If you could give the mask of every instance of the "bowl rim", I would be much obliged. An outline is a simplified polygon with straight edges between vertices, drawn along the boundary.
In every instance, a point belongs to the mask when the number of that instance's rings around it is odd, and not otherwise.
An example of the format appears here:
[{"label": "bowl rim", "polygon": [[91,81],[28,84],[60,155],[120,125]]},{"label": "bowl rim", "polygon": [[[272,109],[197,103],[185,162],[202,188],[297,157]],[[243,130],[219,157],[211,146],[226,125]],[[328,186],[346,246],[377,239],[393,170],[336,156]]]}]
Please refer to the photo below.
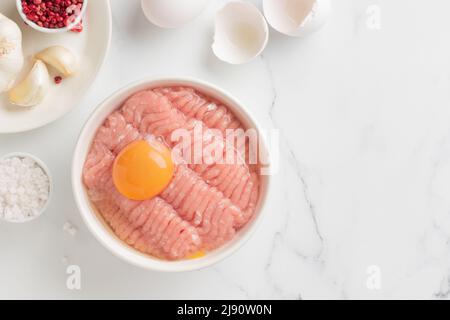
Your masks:
[{"label": "bowl rim", "polygon": [[[260,133],[261,127],[240,101],[224,90],[209,82],[191,77],[178,76],[170,77],[158,77],[152,76],[135,81],[117,90],[106,98],[94,109],[81,129],[73,154],[71,171],[72,189],[76,205],[83,220],[90,231],[99,242],[115,256],[126,262],[139,267],[153,271],[166,272],[182,272],[199,270],[213,265],[229,257],[240,249],[252,236],[260,224],[265,212],[264,205],[267,200],[272,180],[270,176],[265,176],[265,187],[253,220],[249,222],[246,230],[242,232],[239,239],[235,239],[235,242],[213,251],[202,258],[189,260],[171,261],[154,258],[149,255],[141,253],[112,235],[112,231],[108,229],[93,210],[91,205],[86,197],[85,188],[82,181],[82,170],[87,152],[83,152],[86,140],[91,140],[95,135],[95,130],[89,128],[97,128],[101,123],[98,118],[102,115],[104,109],[110,107],[125,95],[125,99],[135,93],[148,88],[165,85],[189,85],[199,89],[209,90],[233,104],[232,108],[237,109],[252,125]],[[268,154],[267,142],[264,135],[260,135],[264,149]]]},{"label": "bowl rim", "polygon": [[14,157],[25,158],[29,158],[33,160],[44,172],[48,178],[49,182],[49,192],[47,201],[36,216],[26,219],[18,221],[10,220],[0,217],[0,221],[4,221],[9,223],[18,224],[27,223],[35,220],[39,218],[47,210],[50,203],[52,199],[53,191],[53,179],[49,169],[47,165],[41,159],[36,156],[26,152],[11,152],[0,156],[0,160],[6,159]]},{"label": "bowl rim", "polygon": [[23,21],[29,26],[34,29],[43,33],[53,34],[66,32],[71,30],[74,27],[81,21],[83,17],[86,12],[88,5],[88,0],[84,0],[83,5],[82,5],[80,14],[77,16],[73,23],[69,25],[62,28],[57,28],[53,29],[42,27],[41,27],[32,21],[29,20],[26,16],[23,11],[22,2],[22,0],[16,0],[16,7],[19,14]]}]

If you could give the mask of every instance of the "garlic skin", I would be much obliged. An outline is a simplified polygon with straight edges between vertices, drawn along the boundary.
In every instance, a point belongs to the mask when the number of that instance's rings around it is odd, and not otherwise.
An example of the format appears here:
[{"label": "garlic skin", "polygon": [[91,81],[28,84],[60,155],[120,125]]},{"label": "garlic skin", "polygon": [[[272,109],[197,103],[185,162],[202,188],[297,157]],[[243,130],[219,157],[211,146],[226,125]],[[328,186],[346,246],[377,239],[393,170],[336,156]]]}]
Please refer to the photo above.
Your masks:
[{"label": "garlic skin", "polygon": [[12,87],[16,78],[22,69],[24,63],[24,59],[22,49],[22,32],[16,23],[0,13],[0,93],[7,91]]},{"label": "garlic skin", "polygon": [[36,60],[31,70],[28,74],[19,84],[9,91],[9,99],[12,104],[24,107],[32,107],[37,105],[41,103],[44,99],[49,89],[50,85],[50,76],[47,69],[46,65],[40,60]]},{"label": "garlic skin", "polygon": [[78,70],[78,65],[76,57],[70,50],[64,47],[60,46],[52,46],[42,51],[35,55],[36,58],[42,61],[55,69],[59,72],[65,77],[69,77],[75,74]]}]

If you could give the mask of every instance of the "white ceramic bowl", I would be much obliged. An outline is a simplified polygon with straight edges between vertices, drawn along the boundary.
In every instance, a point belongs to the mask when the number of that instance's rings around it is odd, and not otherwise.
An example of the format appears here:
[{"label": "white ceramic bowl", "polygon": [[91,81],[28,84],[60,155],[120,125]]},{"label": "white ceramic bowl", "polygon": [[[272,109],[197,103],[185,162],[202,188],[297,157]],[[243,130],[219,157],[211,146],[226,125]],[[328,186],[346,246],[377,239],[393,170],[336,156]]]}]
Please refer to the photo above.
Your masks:
[{"label": "white ceramic bowl", "polygon": [[49,180],[49,193],[48,198],[45,204],[40,211],[38,215],[35,216],[28,219],[18,221],[3,219],[5,218],[0,218],[0,220],[12,223],[26,223],[34,220],[41,216],[46,210],[51,200],[52,195],[53,191],[53,183],[50,171],[44,162],[35,156],[28,153],[20,152],[13,152],[15,153],[10,153],[0,157],[0,159],[6,159],[15,157],[22,158],[29,158],[33,160],[43,171]]},{"label": "white ceramic bowl", "polygon": [[[83,219],[90,230],[99,241],[115,255],[134,265],[156,271],[173,272],[190,271],[208,267],[231,255],[236,251],[248,240],[255,230],[262,216],[263,208],[269,189],[270,176],[261,176],[261,188],[258,206],[253,218],[229,243],[218,249],[208,253],[202,258],[178,261],[165,261],[143,254],[129,246],[118,238],[109,227],[91,203],[86,192],[82,179],[82,174],[84,163],[97,130],[112,111],[120,107],[125,100],[133,94],[144,89],[155,87],[177,85],[191,86],[223,102],[243,123],[245,127],[260,129],[253,117],[248,113],[243,105],[225,91],[205,82],[193,79],[183,78],[157,79],[150,78],[133,83],[118,91],[101,103],[90,117],[82,130],[77,143],[73,158],[72,171],[72,183],[75,200]],[[265,152],[268,152],[266,141],[262,140],[261,144]]]},{"label": "white ceramic bowl", "polygon": [[73,23],[65,27],[61,28],[50,29],[50,28],[41,27],[32,21],[30,21],[24,13],[23,11],[22,4],[22,0],[16,0],[16,4],[17,8],[19,14],[23,20],[25,22],[32,28],[40,32],[52,34],[65,32],[69,31],[81,21],[87,9],[88,5],[88,0],[84,0],[83,6],[82,6],[80,14],[77,16]]}]

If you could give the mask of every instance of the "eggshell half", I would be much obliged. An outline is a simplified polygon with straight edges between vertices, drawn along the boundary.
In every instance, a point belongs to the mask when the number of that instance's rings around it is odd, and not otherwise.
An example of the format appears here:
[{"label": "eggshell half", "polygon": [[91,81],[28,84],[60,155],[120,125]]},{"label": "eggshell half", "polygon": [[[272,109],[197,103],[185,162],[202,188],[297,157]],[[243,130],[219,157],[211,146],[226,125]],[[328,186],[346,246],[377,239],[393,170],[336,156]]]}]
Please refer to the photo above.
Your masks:
[{"label": "eggshell half", "polygon": [[329,16],[331,9],[331,0],[264,0],[263,5],[264,13],[269,24],[276,30],[286,35],[298,37],[306,36],[320,29],[326,22]]},{"label": "eggshell half", "polygon": [[210,0],[141,0],[142,10],[149,21],[158,26],[164,28],[177,28],[189,22],[201,14],[208,4]]},{"label": "eggshell half", "polygon": [[217,13],[215,23],[215,30],[214,41],[212,48],[215,55],[221,60],[233,64],[241,64],[249,61],[256,57],[263,51],[267,44],[269,35],[268,25],[264,17],[257,7],[249,2],[239,1],[233,1],[224,5]]}]

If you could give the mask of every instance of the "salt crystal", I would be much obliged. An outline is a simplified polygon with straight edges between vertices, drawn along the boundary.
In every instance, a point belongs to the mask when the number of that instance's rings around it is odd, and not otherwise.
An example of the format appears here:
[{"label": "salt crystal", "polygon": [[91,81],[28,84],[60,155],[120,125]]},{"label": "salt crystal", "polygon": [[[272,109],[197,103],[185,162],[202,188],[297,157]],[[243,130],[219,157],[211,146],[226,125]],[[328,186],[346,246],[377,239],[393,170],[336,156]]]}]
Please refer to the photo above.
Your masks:
[{"label": "salt crystal", "polygon": [[66,222],[63,226],[63,230],[72,236],[75,236],[77,232],[77,228],[70,223],[71,222]]}]

